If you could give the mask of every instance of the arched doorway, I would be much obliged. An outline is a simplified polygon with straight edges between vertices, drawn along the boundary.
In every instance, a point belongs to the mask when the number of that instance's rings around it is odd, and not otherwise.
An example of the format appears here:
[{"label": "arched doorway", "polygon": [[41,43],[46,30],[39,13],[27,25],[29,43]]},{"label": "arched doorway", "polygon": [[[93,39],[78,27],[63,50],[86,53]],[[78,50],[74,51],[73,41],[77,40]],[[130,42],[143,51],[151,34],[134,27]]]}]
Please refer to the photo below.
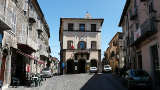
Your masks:
[{"label": "arched doorway", "polygon": [[97,67],[97,60],[93,59],[90,61],[90,67]]},{"label": "arched doorway", "polygon": [[67,60],[67,74],[73,74],[74,72],[74,61],[72,60]]},{"label": "arched doorway", "polygon": [[78,61],[78,73],[85,73],[86,71],[86,60],[85,59],[81,59],[79,60]]}]

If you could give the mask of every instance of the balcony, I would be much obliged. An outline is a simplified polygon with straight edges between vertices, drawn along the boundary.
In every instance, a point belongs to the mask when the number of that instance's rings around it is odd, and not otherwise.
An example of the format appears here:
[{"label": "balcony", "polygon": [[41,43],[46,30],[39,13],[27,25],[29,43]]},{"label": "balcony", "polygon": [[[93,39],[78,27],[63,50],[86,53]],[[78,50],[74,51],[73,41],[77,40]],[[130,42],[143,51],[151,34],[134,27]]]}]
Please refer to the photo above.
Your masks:
[{"label": "balcony", "polygon": [[[7,9],[5,13],[5,4],[1,3],[4,1],[2,0],[0,2],[0,32],[2,32],[2,31],[11,29],[11,27],[10,25],[12,25],[8,22],[6,22],[10,19],[11,21],[11,17],[6,17],[11,14],[8,14]],[[7,15],[6,13],[7,11]]]},{"label": "balcony", "polygon": [[[133,45],[136,45],[143,41],[147,38],[148,38],[153,35],[157,32],[156,26],[154,20],[150,19],[148,19],[140,26],[139,30],[137,30],[134,34],[134,43],[131,45],[135,44]],[[132,39],[133,41],[133,38]]]}]

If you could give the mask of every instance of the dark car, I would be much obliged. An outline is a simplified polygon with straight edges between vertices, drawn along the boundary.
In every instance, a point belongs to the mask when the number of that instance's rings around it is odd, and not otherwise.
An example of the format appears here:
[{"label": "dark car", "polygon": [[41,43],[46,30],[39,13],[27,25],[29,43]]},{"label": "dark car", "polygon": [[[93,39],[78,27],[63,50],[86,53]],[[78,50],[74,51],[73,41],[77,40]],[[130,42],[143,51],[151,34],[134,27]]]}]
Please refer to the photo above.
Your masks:
[{"label": "dark car", "polygon": [[129,89],[136,88],[134,87],[139,88],[149,88],[151,90],[152,88],[152,80],[148,73],[146,71],[142,70],[139,70],[131,69],[127,71],[125,75],[125,82],[128,88]]}]

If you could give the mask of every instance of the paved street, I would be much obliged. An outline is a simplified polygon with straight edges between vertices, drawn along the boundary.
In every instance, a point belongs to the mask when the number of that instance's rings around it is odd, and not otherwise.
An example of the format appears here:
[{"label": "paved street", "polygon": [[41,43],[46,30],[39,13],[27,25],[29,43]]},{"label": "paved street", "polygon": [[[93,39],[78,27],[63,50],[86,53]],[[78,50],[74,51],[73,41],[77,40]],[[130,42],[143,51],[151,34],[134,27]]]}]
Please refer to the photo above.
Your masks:
[{"label": "paved street", "polygon": [[120,81],[117,77],[114,77],[110,74],[96,74],[98,75],[90,74],[92,75],[88,74],[75,74],[71,75],[68,75],[56,76],[52,78],[47,79],[47,81],[43,82],[43,85],[39,87],[33,88],[23,88],[25,87],[12,88],[6,89],[9,90],[46,90],[44,89],[51,90],[127,90],[127,89],[123,87]]}]

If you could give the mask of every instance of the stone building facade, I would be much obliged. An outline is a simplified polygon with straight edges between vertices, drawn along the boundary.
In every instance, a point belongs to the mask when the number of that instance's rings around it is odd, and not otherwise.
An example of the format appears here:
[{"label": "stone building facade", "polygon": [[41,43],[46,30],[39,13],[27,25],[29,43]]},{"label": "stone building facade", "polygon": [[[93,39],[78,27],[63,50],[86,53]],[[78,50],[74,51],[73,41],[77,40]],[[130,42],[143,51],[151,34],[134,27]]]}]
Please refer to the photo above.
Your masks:
[{"label": "stone building facade", "polygon": [[126,65],[132,68],[136,68],[145,70],[146,71],[151,75],[153,80],[154,80],[154,85],[156,86],[160,86],[160,60],[159,58],[160,54],[160,50],[159,46],[160,42],[160,23],[159,25],[160,17],[160,4],[159,6],[160,1],[158,0],[126,0],[126,2],[120,21],[119,26],[122,27],[124,35],[124,40],[126,51],[125,49],[126,56],[126,60],[127,64]]},{"label": "stone building facade", "polygon": [[125,64],[124,59],[124,55],[123,48],[124,50],[123,39],[123,33],[121,32],[117,32],[110,42],[109,41],[109,46],[106,51],[106,57],[109,63],[112,68],[113,72],[114,72],[116,68],[120,69],[123,68],[124,64]]},{"label": "stone building facade", "polygon": [[103,23],[103,19],[92,19],[88,17],[84,18],[61,18],[60,23],[60,39],[59,37],[61,49],[60,54],[61,69],[61,73],[82,73],[89,72],[89,68],[90,66],[94,66],[98,68],[101,60],[101,28]]},{"label": "stone building facade", "polygon": [[[42,11],[37,1],[38,0],[0,0],[0,29],[1,35],[0,33],[1,39],[1,49],[0,68],[1,72],[0,75],[0,79],[3,83],[3,87],[7,87],[11,84],[11,80],[14,76],[20,80],[21,85],[24,85],[26,81],[31,73],[39,73],[41,69],[45,67],[45,62],[47,62],[50,52],[49,43],[48,43],[50,35],[49,32],[49,28],[46,22]],[[42,55],[46,56],[46,58],[41,58],[41,54]]]}]

